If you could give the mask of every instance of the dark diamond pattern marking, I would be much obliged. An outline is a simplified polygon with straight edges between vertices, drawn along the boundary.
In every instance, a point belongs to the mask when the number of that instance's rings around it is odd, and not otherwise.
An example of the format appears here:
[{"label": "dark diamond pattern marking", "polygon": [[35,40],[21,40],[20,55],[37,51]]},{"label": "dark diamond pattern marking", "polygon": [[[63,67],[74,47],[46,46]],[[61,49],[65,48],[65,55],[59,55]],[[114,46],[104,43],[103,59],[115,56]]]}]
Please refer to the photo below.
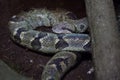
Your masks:
[{"label": "dark diamond pattern marking", "polygon": [[65,35],[62,34],[60,35],[58,35],[59,40],[57,44],[55,45],[56,49],[60,49],[60,50],[64,49],[64,48],[69,46],[69,45],[65,40],[64,42],[63,36]]},{"label": "dark diamond pattern marking", "polygon": [[41,47],[41,42],[39,40],[44,37],[47,36],[47,33],[40,32],[38,35],[38,37],[37,37],[31,42],[31,46],[36,50],[40,49]]},{"label": "dark diamond pattern marking", "polygon": [[14,35],[14,39],[18,41],[19,42],[21,42],[20,34],[23,32],[28,31],[24,28],[20,28],[16,31],[18,32]]},{"label": "dark diamond pattern marking", "polygon": [[55,59],[50,63],[48,64],[50,65],[55,64],[57,69],[59,72],[64,72],[62,71],[61,62],[63,62],[67,67],[69,63],[68,62],[68,58],[57,58]]}]

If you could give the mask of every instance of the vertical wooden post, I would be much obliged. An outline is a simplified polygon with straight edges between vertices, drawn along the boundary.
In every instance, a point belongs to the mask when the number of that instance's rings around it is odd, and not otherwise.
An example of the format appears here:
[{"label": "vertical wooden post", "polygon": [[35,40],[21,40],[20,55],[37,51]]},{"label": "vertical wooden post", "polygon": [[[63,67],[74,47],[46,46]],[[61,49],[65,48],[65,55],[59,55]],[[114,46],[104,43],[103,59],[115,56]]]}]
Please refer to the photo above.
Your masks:
[{"label": "vertical wooden post", "polygon": [[96,74],[96,80],[120,80],[120,35],[119,37],[120,32],[118,32],[118,28],[116,23],[116,19],[114,11],[113,0],[85,0],[86,7],[90,29],[92,40],[92,45],[93,59],[95,64]]}]

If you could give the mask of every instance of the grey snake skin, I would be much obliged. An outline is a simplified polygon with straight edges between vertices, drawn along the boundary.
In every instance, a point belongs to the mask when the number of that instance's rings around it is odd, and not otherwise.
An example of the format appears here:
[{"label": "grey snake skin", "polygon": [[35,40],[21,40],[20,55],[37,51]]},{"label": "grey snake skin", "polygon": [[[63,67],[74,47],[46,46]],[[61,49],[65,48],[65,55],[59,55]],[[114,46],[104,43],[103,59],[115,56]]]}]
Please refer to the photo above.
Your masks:
[{"label": "grey snake skin", "polygon": [[[17,43],[23,46],[28,48],[39,52],[43,52],[45,54],[55,54],[48,62],[46,65],[42,74],[41,80],[60,80],[61,78],[64,74],[67,71],[73,66],[74,66],[77,60],[77,55],[74,53],[79,52],[78,54],[80,54],[82,52],[90,51],[90,45],[89,47],[90,40],[90,36],[87,34],[83,34],[83,32],[85,32],[88,27],[87,19],[85,18],[80,19],[76,19],[75,15],[73,15],[73,13],[69,11],[58,9],[54,10],[42,9],[33,9],[35,10],[31,10],[28,12],[23,12],[17,15],[14,15],[9,22],[9,28],[11,39]],[[47,32],[40,30],[41,31],[35,30],[37,27],[41,27],[42,25],[42,27],[51,28],[53,32]]]}]

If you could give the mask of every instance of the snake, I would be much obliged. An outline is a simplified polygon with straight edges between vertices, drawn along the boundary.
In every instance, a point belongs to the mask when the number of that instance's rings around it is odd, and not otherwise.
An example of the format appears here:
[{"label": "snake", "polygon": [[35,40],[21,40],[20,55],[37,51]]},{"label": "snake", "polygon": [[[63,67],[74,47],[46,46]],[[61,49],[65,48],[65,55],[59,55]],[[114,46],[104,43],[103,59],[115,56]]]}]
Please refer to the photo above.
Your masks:
[{"label": "snake", "polygon": [[[15,42],[27,48],[38,52],[42,52],[45,54],[54,54],[54,56],[49,60],[44,68],[44,69],[41,76],[41,80],[60,80],[67,71],[76,64],[78,56],[77,54],[82,54],[80,53],[90,51],[90,37],[88,34],[84,33],[88,28],[88,23],[86,17],[84,18],[78,19],[74,13],[73,12],[61,9],[51,10],[47,9],[43,8],[45,9],[33,9],[26,12],[22,12],[16,15],[13,15],[10,19],[8,25],[9,23],[10,38]],[[42,28],[47,28],[52,30],[50,31],[46,31],[42,30]],[[40,30],[35,30],[38,28],[40,28]]]}]

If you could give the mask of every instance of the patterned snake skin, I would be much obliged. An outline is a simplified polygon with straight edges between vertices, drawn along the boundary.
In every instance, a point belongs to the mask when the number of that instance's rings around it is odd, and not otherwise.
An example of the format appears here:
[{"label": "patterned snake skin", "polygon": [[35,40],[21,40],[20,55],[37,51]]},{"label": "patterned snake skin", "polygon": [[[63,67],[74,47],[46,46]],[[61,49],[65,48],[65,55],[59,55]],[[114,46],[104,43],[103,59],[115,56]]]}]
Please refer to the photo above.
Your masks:
[{"label": "patterned snake skin", "polygon": [[[28,48],[39,52],[43,52],[45,54],[55,54],[48,62],[46,65],[42,74],[41,80],[60,80],[61,78],[64,74],[67,71],[76,63],[77,59],[77,57],[76,52],[80,52],[78,54],[81,52],[90,50],[90,44],[89,46],[90,40],[90,38],[88,34],[82,34],[88,27],[87,19],[86,18],[80,19],[76,19],[76,16],[71,12],[64,10],[56,9],[58,10],[39,9],[33,9],[35,10],[31,10],[28,12],[24,12],[17,15],[14,15],[9,22],[9,27],[11,39],[17,43]],[[39,31],[34,29],[38,28],[39,27],[43,28],[41,27],[51,28],[52,32],[46,32],[41,30]]]}]

